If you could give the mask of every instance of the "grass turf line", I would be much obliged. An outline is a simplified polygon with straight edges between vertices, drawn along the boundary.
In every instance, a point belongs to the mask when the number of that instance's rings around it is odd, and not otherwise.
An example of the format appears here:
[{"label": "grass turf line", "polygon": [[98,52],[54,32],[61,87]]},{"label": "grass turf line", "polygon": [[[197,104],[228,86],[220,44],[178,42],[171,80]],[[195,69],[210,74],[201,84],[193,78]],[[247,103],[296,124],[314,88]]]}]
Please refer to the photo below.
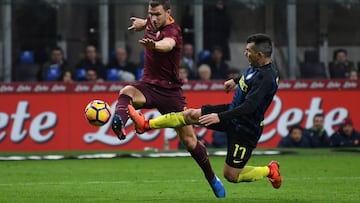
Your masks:
[{"label": "grass turf line", "polygon": [[[266,179],[251,183],[231,184],[222,179],[228,196],[224,199],[216,199],[198,167],[190,157],[178,158],[123,158],[115,159],[63,160],[53,161],[49,160],[37,161],[0,161],[0,202],[109,202],[255,202],[297,202],[301,203],[316,202],[359,202],[360,174],[360,157],[358,153],[334,152],[326,150],[299,150],[298,154],[275,156],[253,156],[248,165],[265,165],[274,158],[281,163],[281,171],[284,181],[282,187],[278,190],[273,189]],[[214,169],[220,178],[225,157],[210,157]]]}]

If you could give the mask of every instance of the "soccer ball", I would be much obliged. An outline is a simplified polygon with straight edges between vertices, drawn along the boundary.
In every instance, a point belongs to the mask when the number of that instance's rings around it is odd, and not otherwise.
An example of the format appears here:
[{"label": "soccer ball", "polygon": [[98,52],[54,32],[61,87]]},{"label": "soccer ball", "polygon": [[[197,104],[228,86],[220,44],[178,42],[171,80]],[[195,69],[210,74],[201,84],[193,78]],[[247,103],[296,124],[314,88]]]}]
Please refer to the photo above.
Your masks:
[{"label": "soccer ball", "polygon": [[104,101],[100,100],[93,100],[86,106],[85,111],[85,117],[90,124],[96,126],[101,126],[107,123],[109,120],[111,116],[111,109],[109,105]]}]

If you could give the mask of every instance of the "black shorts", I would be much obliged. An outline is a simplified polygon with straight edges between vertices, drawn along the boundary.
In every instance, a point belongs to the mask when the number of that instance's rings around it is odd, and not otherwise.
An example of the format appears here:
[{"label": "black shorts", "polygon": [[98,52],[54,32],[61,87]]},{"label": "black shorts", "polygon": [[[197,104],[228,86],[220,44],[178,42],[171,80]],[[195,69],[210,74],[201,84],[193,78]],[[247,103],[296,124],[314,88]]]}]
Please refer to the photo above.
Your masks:
[{"label": "black shorts", "polygon": [[[260,126],[255,129],[250,129],[245,126],[238,124],[234,124],[231,120],[227,120],[216,124],[207,126],[207,128],[214,130],[226,132],[228,141],[227,151],[226,162],[229,166],[236,168],[243,168],[246,164],[252,155],[252,151],[256,148],[256,145],[260,136],[262,132],[262,127]],[[202,115],[213,113],[217,113],[222,112],[228,110],[228,105],[215,105],[217,106],[206,105],[201,108]]]},{"label": "black shorts", "polygon": [[140,91],[142,92],[146,99],[146,103],[140,108],[150,109],[153,108],[157,108],[161,114],[164,114],[172,112],[178,112],[183,111],[185,106],[186,106],[185,97],[181,88],[171,88],[173,89],[165,88],[161,87],[140,81],[135,82],[130,85],[136,88]]}]

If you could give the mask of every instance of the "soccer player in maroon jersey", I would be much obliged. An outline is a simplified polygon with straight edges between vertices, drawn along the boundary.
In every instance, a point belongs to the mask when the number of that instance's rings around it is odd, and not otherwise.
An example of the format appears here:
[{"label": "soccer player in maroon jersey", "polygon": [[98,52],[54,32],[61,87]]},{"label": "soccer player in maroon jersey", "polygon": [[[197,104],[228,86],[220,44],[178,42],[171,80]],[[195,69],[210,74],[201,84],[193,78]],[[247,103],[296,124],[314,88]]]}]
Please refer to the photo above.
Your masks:
[{"label": "soccer player in maroon jersey", "polygon": [[[144,72],[141,80],[125,87],[121,91],[116,106],[114,118],[112,124],[112,129],[121,140],[126,138],[124,127],[128,119],[128,105],[131,104],[136,108],[157,108],[162,115],[171,112],[182,112],[186,106],[185,97],[181,88],[183,83],[179,77],[179,66],[182,50],[182,38],[180,26],[176,24],[174,20],[171,16],[170,0],[149,0],[148,15],[146,19],[131,17],[132,25],[128,28],[129,30],[140,31],[145,30],[144,38],[139,40],[139,43],[143,45],[145,49],[145,53]],[[220,180],[214,173],[210,164],[207,153],[206,148],[198,141],[191,125],[175,128],[181,140],[203,171],[205,176],[216,196],[220,198],[225,197],[225,190]]]}]

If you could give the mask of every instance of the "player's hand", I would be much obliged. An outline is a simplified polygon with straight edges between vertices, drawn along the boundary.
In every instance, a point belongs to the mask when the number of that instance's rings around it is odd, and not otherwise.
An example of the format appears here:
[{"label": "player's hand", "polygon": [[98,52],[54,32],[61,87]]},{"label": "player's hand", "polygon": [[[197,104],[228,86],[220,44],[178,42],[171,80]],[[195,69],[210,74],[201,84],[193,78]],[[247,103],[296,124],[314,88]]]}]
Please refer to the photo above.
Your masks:
[{"label": "player's hand", "polygon": [[220,120],[218,116],[218,114],[214,113],[210,113],[212,114],[207,114],[200,117],[199,118],[199,123],[205,126],[207,126],[221,122],[220,121]]},{"label": "player's hand", "polygon": [[224,82],[224,88],[226,93],[230,92],[236,85],[233,79],[231,79]]},{"label": "player's hand", "polygon": [[143,20],[145,19],[135,17],[131,17],[130,20],[132,21],[132,25],[128,27],[128,30],[140,31],[143,30],[146,24],[146,20]]},{"label": "player's hand", "polygon": [[155,49],[155,41],[151,39],[147,38],[142,38],[144,39],[140,39],[139,42],[141,44],[145,47],[153,49]]}]

